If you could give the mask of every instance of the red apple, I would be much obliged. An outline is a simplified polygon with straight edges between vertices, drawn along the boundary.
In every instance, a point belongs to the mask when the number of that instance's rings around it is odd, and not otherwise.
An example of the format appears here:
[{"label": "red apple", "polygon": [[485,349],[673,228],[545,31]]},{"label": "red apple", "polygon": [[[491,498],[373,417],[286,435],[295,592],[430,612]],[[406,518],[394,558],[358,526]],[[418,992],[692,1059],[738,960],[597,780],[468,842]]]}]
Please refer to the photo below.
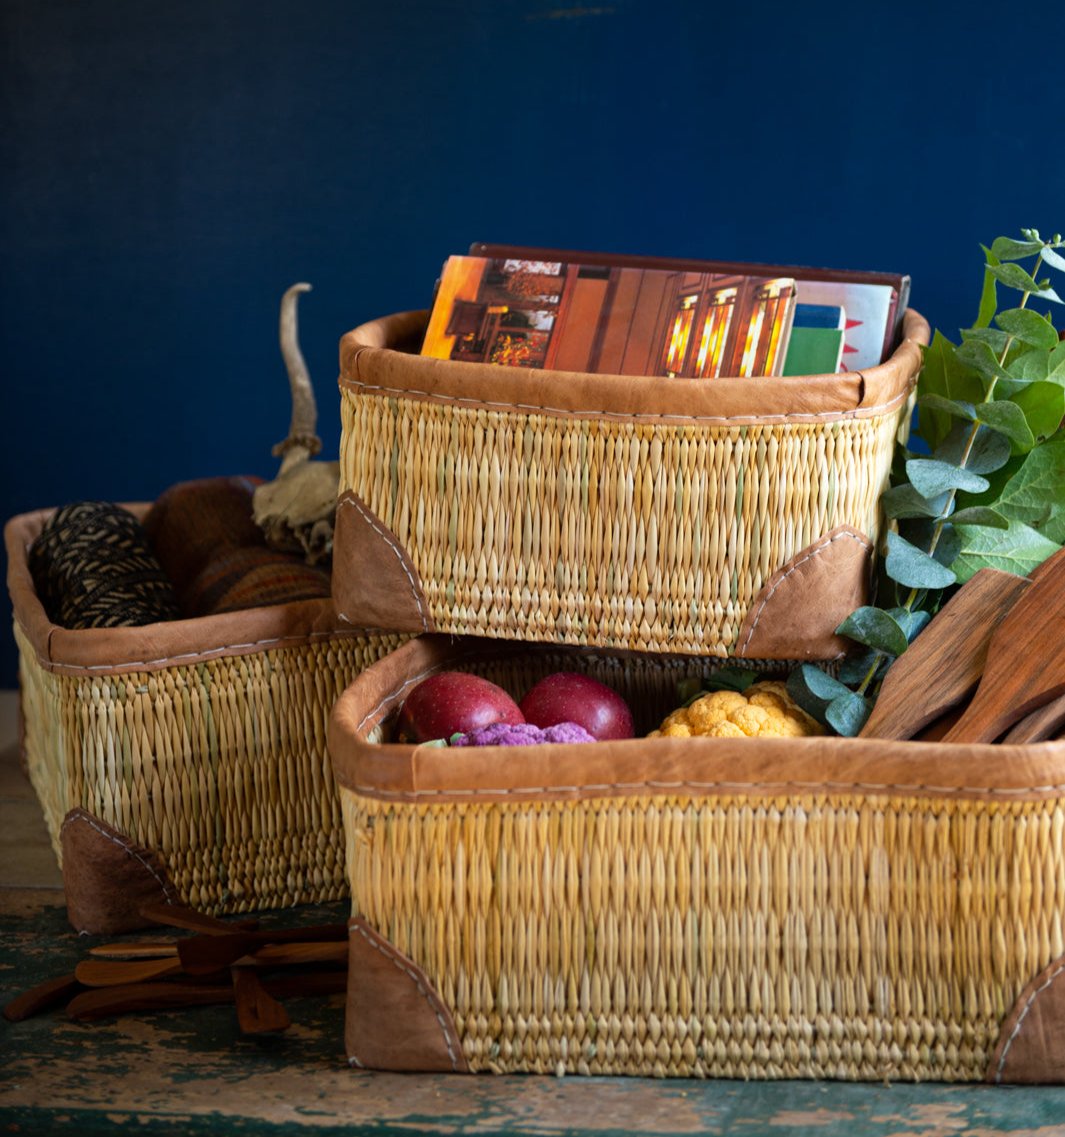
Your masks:
[{"label": "red apple", "polygon": [[423,742],[449,737],[456,732],[464,733],[496,723],[518,724],[526,721],[516,703],[500,686],[478,676],[462,672],[442,672],[425,679],[411,691],[401,707],[396,732],[401,740]]},{"label": "red apple", "polygon": [[598,740],[633,738],[634,734],[632,714],[625,700],[611,688],[589,676],[570,672],[557,672],[547,676],[532,687],[521,701],[520,709],[526,721],[545,729],[563,722],[576,722]]}]

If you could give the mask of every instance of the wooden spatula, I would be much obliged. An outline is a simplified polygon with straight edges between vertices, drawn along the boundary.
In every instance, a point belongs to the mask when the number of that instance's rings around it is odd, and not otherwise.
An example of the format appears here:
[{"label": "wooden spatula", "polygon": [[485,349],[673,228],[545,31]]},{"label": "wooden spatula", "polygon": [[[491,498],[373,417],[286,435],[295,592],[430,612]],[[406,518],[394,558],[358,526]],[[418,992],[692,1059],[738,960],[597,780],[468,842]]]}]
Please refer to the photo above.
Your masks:
[{"label": "wooden spatula", "polygon": [[285,1030],[292,1024],[288,1014],[279,1001],[268,993],[259,977],[251,969],[241,966],[234,966],[230,968],[238,1020],[242,1033],[265,1033]]},{"label": "wooden spatula", "polygon": [[1042,741],[1055,737],[1061,727],[1065,725],[1065,694],[1028,713],[1008,730],[1001,740],[1005,744],[1021,744]]},{"label": "wooden spatula", "polygon": [[1035,579],[995,629],[989,644],[984,672],[973,699],[960,719],[943,738],[944,742],[992,742],[1030,712],[1065,694],[1065,577],[1065,555],[1059,553],[1040,566]]},{"label": "wooden spatula", "polygon": [[146,982],[180,974],[182,969],[179,959],[175,956],[162,958],[125,961],[109,959],[88,959],[77,963],[74,974],[79,983],[87,987],[104,987]]},{"label": "wooden spatula", "polygon": [[909,739],[961,702],[976,688],[982,674],[995,625],[1030,586],[1028,579],[994,569],[981,569],[955,594],[887,672],[873,711],[860,734],[861,738]]},{"label": "wooden spatula", "polygon": [[221,967],[227,967],[245,955],[270,944],[318,941],[347,941],[347,929],[343,923],[277,930],[269,932],[236,933],[229,935],[195,937],[179,942],[178,949],[182,964],[187,973],[193,975],[207,974]]}]

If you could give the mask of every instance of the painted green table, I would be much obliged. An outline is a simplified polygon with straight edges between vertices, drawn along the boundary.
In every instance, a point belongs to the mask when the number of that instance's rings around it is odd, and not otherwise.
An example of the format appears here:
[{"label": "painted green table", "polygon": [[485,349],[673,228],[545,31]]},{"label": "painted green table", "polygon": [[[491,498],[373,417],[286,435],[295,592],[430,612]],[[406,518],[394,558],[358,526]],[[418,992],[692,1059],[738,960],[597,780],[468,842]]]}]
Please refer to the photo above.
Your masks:
[{"label": "painted green table", "polygon": [[[293,1026],[281,1036],[242,1036],[232,1007],[209,1007],[78,1024],[58,1010],[17,1024],[0,1021],[0,1133],[143,1134],[348,1134],[530,1134],[693,1133],[785,1134],[818,1132],[819,1137],[911,1137],[988,1137],[992,1134],[1065,1137],[1065,1090],[894,1084],[696,1082],[628,1079],[376,1074],[349,1070],[344,1059],[341,998],[287,1000]],[[74,934],[66,922],[59,879],[38,808],[9,745],[0,754],[0,1003],[47,978],[70,972],[94,941]],[[344,904],[269,915],[265,920],[289,925],[341,921]]]}]

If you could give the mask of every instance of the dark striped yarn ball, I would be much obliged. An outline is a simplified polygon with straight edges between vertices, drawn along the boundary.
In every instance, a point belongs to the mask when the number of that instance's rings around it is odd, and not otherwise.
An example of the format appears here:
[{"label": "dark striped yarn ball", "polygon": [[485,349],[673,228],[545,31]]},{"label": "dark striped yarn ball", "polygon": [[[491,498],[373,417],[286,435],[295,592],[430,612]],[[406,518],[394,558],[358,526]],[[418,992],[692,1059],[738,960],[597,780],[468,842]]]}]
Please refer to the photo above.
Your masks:
[{"label": "dark striped yarn ball", "polygon": [[53,514],[29,549],[28,559],[37,594],[53,624],[73,629],[137,626],[179,618],[179,607],[174,588],[153,550],[141,523],[131,512],[112,502],[82,501],[62,507]]},{"label": "dark striped yarn ball", "polygon": [[161,561],[177,590],[184,616],[193,617],[330,597],[330,575],[328,569],[306,564],[301,556],[270,549],[253,518],[252,497],[259,479],[243,477],[214,477],[177,484],[163,493],[145,517],[145,528]]}]

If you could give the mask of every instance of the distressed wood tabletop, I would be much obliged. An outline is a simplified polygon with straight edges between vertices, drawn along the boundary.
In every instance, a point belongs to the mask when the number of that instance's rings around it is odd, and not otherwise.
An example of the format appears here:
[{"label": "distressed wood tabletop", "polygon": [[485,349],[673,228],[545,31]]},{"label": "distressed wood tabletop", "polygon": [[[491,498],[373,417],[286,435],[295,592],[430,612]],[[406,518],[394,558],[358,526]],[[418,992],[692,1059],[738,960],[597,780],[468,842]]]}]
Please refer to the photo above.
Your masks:
[{"label": "distressed wood tabletop", "polygon": [[[1027,1137],[1065,1137],[1065,1089],[810,1082],[751,1083],[718,1081],[384,1074],[349,1070],[344,1060],[342,998],[286,1000],[293,1025],[283,1035],[243,1036],[232,1007],[205,1007],[77,1024],[58,1009],[17,1024],[0,1019],[0,1133],[155,1134],[391,1134],[561,1135],[660,1134],[817,1134],[821,1137],[990,1137],[996,1133]],[[50,977],[70,972],[97,940],[77,936],[66,923],[61,883],[39,809],[18,763],[14,735],[14,697],[4,692],[0,702],[0,729],[6,730],[0,761],[0,1003]],[[341,921],[347,913],[339,903],[267,914],[263,923],[286,926]]]}]

